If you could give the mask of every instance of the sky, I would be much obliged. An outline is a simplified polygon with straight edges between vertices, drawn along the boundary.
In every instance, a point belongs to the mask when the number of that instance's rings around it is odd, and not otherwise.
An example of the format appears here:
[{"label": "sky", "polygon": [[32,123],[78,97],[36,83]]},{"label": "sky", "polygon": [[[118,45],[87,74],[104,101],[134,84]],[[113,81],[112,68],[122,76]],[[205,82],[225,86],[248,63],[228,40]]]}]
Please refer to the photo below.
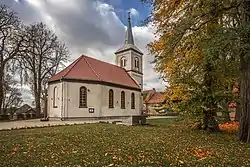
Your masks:
[{"label": "sky", "polygon": [[[143,58],[144,89],[146,90],[154,88],[160,91],[164,90],[165,86],[164,82],[160,79],[158,74],[154,71],[154,64],[151,64],[153,57],[148,52],[146,45],[155,39],[154,32],[154,28],[150,25],[142,24],[150,13],[150,6],[143,4],[138,0],[0,0],[0,3],[7,5],[17,12],[24,24],[28,24],[41,21],[48,25],[48,27],[54,31],[61,41],[65,42],[69,49],[70,53],[70,63],[83,54],[107,62],[114,64],[115,62],[115,57],[114,52],[124,45],[125,32],[127,24],[128,11],[131,12],[133,30],[135,45],[144,53]],[[25,102],[30,103],[33,99],[30,94],[29,88],[25,86],[22,88],[23,98]]]}]

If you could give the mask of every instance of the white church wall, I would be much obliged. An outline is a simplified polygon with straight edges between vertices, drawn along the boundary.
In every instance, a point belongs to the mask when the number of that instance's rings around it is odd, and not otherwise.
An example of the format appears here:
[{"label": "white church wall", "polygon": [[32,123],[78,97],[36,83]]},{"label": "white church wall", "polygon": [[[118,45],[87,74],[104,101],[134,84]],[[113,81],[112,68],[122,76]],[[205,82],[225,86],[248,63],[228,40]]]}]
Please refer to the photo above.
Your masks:
[{"label": "white church wall", "polygon": [[[67,90],[66,96],[65,104],[64,117],[99,117],[100,113],[101,100],[100,98],[101,96],[100,91],[101,93],[101,89],[100,85],[96,84],[79,83],[75,82],[65,82]],[[87,108],[79,108],[79,95],[80,87],[81,87],[84,86],[87,88]],[[90,113],[89,110],[89,108],[93,108],[94,109],[94,113]]]},{"label": "white church wall", "polygon": [[[48,91],[48,117],[59,118],[61,118],[62,101],[62,83],[51,83],[53,84],[49,84]],[[54,91],[56,88],[55,95],[55,99],[54,98]],[[55,103],[54,104],[54,99],[55,101]]]},{"label": "white church wall", "polygon": [[[102,103],[101,116],[121,116],[136,115],[140,115],[140,97],[141,93],[139,91],[135,91],[127,89],[120,88],[108,86],[104,86],[103,84],[102,89]],[[112,89],[114,93],[114,108],[109,108],[109,90]],[[125,93],[125,109],[121,109],[121,92],[124,91]],[[135,109],[131,109],[131,94],[134,93],[135,95]]]},{"label": "white church wall", "polygon": [[[65,82],[64,88],[64,92],[65,102],[63,113],[63,117],[67,118],[78,117],[98,117],[117,116],[141,115],[140,104],[140,97],[141,93],[138,91],[133,91],[128,89],[124,89],[108,86],[97,84],[92,84],[72,82]],[[87,108],[79,108],[79,91],[81,86],[85,86],[87,89]],[[114,108],[109,108],[109,91],[111,88],[114,92]],[[125,109],[121,109],[121,93],[123,90],[125,93]],[[135,109],[131,109],[131,95],[132,91],[135,95]],[[89,108],[94,108],[94,113],[89,113]]]}]

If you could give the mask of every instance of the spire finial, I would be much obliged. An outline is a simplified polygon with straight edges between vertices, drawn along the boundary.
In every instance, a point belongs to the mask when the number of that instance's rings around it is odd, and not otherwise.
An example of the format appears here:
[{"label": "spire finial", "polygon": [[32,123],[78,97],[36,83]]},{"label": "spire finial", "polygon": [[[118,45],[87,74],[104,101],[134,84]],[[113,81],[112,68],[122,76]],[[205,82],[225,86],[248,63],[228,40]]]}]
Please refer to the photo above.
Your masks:
[{"label": "spire finial", "polygon": [[128,15],[128,23],[126,35],[125,40],[125,44],[130,44],[134,45],[134,41],[132,32],[131,19],[131,14],[130,16],[131,12],[129,10]]}]

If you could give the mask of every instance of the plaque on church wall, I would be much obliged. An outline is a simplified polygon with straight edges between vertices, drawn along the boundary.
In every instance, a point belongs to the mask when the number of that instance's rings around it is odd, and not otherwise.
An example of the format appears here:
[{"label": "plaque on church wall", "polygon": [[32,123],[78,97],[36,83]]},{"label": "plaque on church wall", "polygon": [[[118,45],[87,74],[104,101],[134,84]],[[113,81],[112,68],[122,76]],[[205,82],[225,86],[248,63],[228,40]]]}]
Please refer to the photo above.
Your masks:
[{"label": "plaque on church wall", "polygon": [[89,108],[89,113],[94,113],[94,108]]}]

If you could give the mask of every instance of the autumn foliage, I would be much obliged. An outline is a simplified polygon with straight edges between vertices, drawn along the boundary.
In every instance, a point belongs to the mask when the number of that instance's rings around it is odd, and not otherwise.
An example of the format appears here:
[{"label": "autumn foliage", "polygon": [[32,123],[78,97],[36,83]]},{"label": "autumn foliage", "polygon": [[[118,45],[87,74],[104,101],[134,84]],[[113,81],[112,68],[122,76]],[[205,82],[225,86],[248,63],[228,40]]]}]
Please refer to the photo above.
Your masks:
[{"label": "autumn foliage", "polygon": [[198,158],[200,159],[198,160],[202,160],[207,158],[211,158],[212,156],[212,152],[209,151],[201,148],[189,148],[186,150],[194,156]]},{"label": "autumn foliage", "polygon": [[228,133],[236,133],[238,131],[239,127],[239,123],[235,121],[231,121],[227,122],[223,124],[219,124],[219,126],[220,130]]}]

